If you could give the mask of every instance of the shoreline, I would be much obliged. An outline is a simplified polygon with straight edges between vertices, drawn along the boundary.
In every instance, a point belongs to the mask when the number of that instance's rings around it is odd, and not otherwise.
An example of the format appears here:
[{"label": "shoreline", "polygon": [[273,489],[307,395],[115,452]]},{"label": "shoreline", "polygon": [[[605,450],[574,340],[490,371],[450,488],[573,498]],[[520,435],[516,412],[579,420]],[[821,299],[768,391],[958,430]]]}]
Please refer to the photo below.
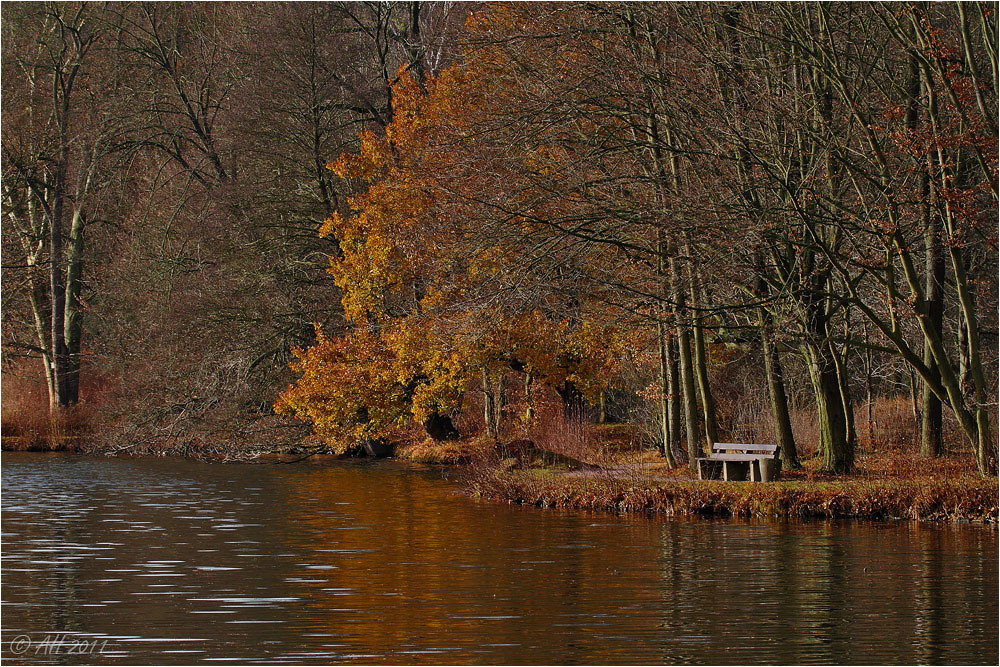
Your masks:
[{"label": "shoreline", "polygon": [[[430,461],[426,451],[408,452],[404,449],[387,458],[355,457],[318,452],[313,454],[271,453],[253,457],[222,460],[197,456],[184,458],[211,464],[283,465],[306,464],[334,464],[346,461],[387,460],[454,467],[464,476],[463,493],[492,502],[548,508],[604,512],[614,514],[640,514],[680,517],[752,518],[806,520],[823,519],[896,520],[942,523],[968,523],[996,527],[998,523],[998,479],[966,476],[931,480],[883,478],[828,480],[795,479],[765,483],[619,477],[607,468],[598,468],[585,475],[549,467],[518,468],[482,466],[448,456]],[[96,455],[78,451],[14,451],[10,453]],[[119,454],[131,458],[145,458],[149,455]]]},{"label": "shoreline", "polygon": [[617,478],[542,477],[526,471],[496,471],[473,480],[471,492],[475,495],[491,501],[550,508],[601,511],[622,514],[639,513],[668,516],[696,516],[730,518],[898,520],[998,525],[998,484],[995,478],[978,480],[966,478],[928,482],[909,480],[778,481],[766,483],[680,480],[676,481],[633,481]]}]

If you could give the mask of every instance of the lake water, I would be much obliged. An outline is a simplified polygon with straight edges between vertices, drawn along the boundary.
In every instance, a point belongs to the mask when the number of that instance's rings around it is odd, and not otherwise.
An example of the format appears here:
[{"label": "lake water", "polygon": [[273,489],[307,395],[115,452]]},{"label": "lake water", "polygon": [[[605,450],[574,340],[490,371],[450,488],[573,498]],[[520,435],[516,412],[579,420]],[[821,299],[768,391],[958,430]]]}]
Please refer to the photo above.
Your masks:
[{"label": "lake water", "polygon": [[998,663],[998,538],[995,528],[885,523],[687,521],[522,508],[479,502],[460,493],[454,470],[381,462],[316,465],[209,465],[177,460],[106,460],[58,455],[2,454],[2,655],[6,664],[329,663],[477,664],[752,663]]}]

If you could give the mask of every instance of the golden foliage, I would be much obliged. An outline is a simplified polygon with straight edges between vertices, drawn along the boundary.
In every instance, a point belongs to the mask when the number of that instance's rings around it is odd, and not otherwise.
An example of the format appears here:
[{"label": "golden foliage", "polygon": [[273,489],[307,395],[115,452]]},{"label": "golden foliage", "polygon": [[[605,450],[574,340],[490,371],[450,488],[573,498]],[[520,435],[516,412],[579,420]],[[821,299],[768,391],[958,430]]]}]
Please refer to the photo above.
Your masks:
[{"label": "golden foliage", "polygon": [[[361,133],[359,153],[343,155],[327,165],[337,176],[359,186],[348,200],[349,213],[334,213],[322,223],[318,233],[336,237],[342,253],[331,258],[329,269],[342,293],[342,309],[355,328],[341,338],[325,338],[319,331],[314,347],[296,351],[299,380],[283,394],[276,406],[279,412],[312,422],[317,435],[340,447],[346,439],[383,437],[412,420],[420,424],[433,414],[452,414],[461,408],[463,393],[480,383],[484,369],[488,377],[509,372],[514,363],[553,388],[572,382],[589,400],[596,400],[615,374],[615,365],[631,342],[627,332],[599,312],[563,314],[538,307],[513,312],[495,300],[481,298],[507,279],[509,257],[517,255],[518,248],[470,243],[470,227],[483,211],[454,192],[489,191],[489,183],[505,177],[504,171],[520,165],[531,172],[545,172],[573,157],[556,143],[519,149],[512,154],[486,161],[476,137],[476,119],[510,95],[509,69],[500,67],[495,52],[487,48],[464,64],[429,77],[422,88],[408,71],[400,71],[392,96],[393,120],[382,137],[367,129]],[[469,179],[486,179],[471,189]],[[493,20],[503,20],[502,9]]]}]

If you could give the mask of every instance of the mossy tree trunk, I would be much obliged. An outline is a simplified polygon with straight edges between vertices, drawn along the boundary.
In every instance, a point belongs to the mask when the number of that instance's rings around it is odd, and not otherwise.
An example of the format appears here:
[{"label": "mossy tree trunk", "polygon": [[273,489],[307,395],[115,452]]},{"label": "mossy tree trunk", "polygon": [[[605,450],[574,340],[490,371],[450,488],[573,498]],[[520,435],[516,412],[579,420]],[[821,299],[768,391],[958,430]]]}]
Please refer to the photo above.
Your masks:
[{"label": "mossy tree trunk", "polygon": [[806,356],[816,404],[819,433],[819,453],[822,459],[822,468],[827,471],[837,473],[847,473],[853,469],[854,459],[854,452],[848,436],[848,429],[836,357],[837,353],[831,344],[811,341],[806,344]]}]

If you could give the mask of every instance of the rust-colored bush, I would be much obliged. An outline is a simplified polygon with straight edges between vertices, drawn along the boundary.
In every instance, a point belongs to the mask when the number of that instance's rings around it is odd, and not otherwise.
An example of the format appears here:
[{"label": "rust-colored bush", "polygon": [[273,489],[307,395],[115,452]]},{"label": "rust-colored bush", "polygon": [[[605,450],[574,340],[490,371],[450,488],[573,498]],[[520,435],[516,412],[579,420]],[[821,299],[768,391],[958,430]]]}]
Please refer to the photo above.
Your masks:
[{"label": "rust-colored bush", "polygon": [[538,421],[531,430],[530,438],[539,449],[558,453],[582,461],[593,462],[600,457],[601,450],[594,436],[592,425],[587,422],[581,414],[565,415],[560,406],[546,403],[543,407]]}]

